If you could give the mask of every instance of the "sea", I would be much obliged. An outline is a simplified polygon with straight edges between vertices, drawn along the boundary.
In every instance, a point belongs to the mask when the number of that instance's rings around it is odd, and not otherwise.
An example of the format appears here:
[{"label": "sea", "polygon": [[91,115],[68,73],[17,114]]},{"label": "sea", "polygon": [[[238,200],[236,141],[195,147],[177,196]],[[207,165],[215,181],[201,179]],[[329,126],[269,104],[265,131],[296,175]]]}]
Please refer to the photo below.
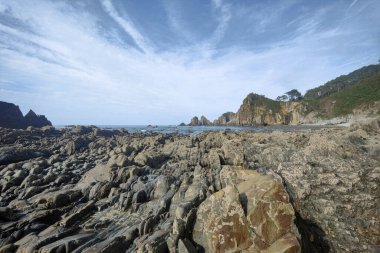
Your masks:
[{"label": "sea", "polygon": [[[192,135],[196,135],[205,132],[216,132],[220,131],[235,132],[266,132],[281,131],[286,132],[303,131],[307,132],[320,129],[322,128],[331,127],[333,126],[311,125],[296,125],[292,126],[288,125],[258,126],[187,126],[165,125],[94,125],[97,127],[103,129],[115,130],[116,129],[123,129],[131,133],[152,133],[173,134]],[[67,127],[65,126],[54,126],[60,128]]]}]

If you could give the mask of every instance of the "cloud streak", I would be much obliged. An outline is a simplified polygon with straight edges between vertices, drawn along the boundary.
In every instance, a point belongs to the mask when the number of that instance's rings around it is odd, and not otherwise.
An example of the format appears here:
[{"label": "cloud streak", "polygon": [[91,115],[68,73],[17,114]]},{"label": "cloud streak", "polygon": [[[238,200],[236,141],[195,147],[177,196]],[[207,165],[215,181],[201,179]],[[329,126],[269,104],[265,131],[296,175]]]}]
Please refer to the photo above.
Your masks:
[{"label": "cloud streak", "polygon": [[152,49],[147,40],[136,28],[132,21],[129,20],[128,17],[121,17],[115,9],[110,0],[103,0],[101,1],[104,7],[106,12],[125,30],[125,32],[129,34],[133,39],[137,45],[143,52],[148,53],[152,51]]},{"label": "cloud streak", "polygon": [[[179,40],[160,49],[153,34],[146,34],[137,28],[143,25],[128,16],[129,8],[122,11],[116,1],[101,0],[98,11],[84,11],[70,2],[37,0],[32,3],[17,0],[8,2],[0,1],[0,99],[19,104],[24,111],[30,108],[46,115],[56,124],[174,124],[186,121],[192,116],[203,114],[212,119],[226,111],[236,111],[244,97],[251,92],[256,92],[273,98],[293,88],[304,91],[363,65],[377,61],[379,28],[374,27],[369,30],[361,24],[371,21],[358,19],[353,13],[355,8],[339,12],[341,6],[320,6],[317,13],[313,8],[303,9],[297,17],[286,15],[287,6],[283,6],[275,21],[269,21],[264,25],[254,22],[256,13],[247,12],[238,18],[236,14],[241,9],[261,10],[259,6],[244,6],[218,1],[212,1],[207,12],[198,23],[210,24],[206,30],[190,27],[180,22],[189,15],[180,16],[180,9],[172,9],[172,13],[158,9],[139,18],[145,18],[150,15],[159,15],[162,25],[171,26],[174,33],[183,32],[181,36],[165,35]],[[324,28],[324,22],[339,14],[341,18]],[[364,10],[375,13],[380,7],[375,3]],[[132,38],[131,44],[119,40],[126,34]],[[82,2],[94,8],[95,1]],[[273,30],[276,25],[284,27],[282,31]],[[262,33],[268,39],[264,41],[259,40]],[[112,25],[107,26],[106,18],[113,21]],[[184,10],[199,14],[200,10]],[[140,6],[141,10],[147,10],[146,6]],[[191,24],[192,20],[187,20],[185,24]],[[104,30],[111,32],[104,36]],[[271,7],[265,6],[267,12]],[[183,43],[184,36],[187,42]]]}]

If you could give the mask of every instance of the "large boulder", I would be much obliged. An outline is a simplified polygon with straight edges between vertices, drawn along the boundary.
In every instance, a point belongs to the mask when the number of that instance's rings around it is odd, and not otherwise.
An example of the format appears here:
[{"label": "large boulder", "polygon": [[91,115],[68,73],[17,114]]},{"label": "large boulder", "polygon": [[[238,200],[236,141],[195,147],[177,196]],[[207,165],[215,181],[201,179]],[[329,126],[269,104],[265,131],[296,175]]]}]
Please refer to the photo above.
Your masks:
[{"label": "large boulder", "polygon": [[45,156],[50,155],[48,154],[50,153],[45,150],[39,150],[32,148],[27,148],[23,147],[20,145],[15,145],[11,146],[8,146],[0,147],[0,165],[7,165],[7,164],[19,162],[38,157]]},{"label": "large boulder", "polygon": [[196,222],[193,231],[193,240],[204,248],[205,252],[232,252],[242,250],[248,248],[252,243],[251,237],[249,231],[249,224],[239,200],[239,194],[237,190],[234,186],[227,186],[226,188],[213,194],[203,202],[201,204],[198,209]]},{"label": "large boulder", "polygon": [[233,252],[241,250],[245,252],[300,252],[301,249],[298,240],[298,231],[294,224],[295,213],[289,201],[289,197],[283,186],[271,176],[267,175],[262,175],[255,171],[251,170],[243,170],[238,167],[225,166],[220,173],[221,181],[225,188],[215,193],[205,200],[199,207],[193,233],[193,240],[198,244],[204,248],[205,252]]}]

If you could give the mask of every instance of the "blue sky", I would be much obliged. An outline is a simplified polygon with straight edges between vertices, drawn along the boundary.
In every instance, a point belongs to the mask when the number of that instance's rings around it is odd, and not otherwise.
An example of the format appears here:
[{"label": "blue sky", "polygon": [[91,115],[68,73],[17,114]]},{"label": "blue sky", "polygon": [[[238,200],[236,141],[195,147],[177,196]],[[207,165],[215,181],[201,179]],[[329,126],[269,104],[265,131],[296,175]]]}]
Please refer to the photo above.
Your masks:
[{"label": "blue sky", "polygon": [[380,58],[380,1],[376,0],[259,0],[240,1],[234,0],[185,0],[150,1],[146,0],[50,0],[0,0],[0,100],[18,104],[24,113],[30,108],[46,116],[55,124],[176,124],[188,121],[194,115],[204,115],[212,120],[226,111],[236,111],[247,94],[253,92],[274,98],[293,88],[299,89],[302,93],[342,74],[346,74],[362,66],[376,63]]}]

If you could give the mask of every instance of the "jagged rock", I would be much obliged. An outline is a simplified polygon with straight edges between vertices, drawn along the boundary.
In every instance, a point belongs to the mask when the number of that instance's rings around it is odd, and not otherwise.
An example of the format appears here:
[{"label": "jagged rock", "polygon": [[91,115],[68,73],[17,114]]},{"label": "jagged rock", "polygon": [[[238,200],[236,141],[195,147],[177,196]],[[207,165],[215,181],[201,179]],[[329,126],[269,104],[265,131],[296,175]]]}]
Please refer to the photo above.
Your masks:
[{"label": "jagged rock", "polygon": [[190,124],[188,125],[193,126],[198,126],[199,125],[199,121],[198,116],[197,118],[196,116],[192,118]]},{"label": "jagged rock", "polygon": [[216,125],[230,125],[235,124],[235,120],[236,116],[235,113],[231,112],[227,112],[218,117],[218,119],[213,122],[215,126]]},{"label": "jagged rock", "polygon": [[122,167],[127,165],[131,163],[130,162],[127,156],[123,154],[117,154],[119,155],[115,155],[111,156],[107,164],[107,165],[111,167],[115,166],[118,167]]},{"label": "jagged rock", "polygon": [[18,106],[15,105],[11,103],[1,102],[0,100],[0,127],[13,128],[23,128],[25,127],[24,120],[22,113]]},{"label": "jagged rock", "polygon": [[[193,240],[204,247],[206,252],[221,252],[241,250],[253,251],[258,252],[262,250],[270,250],[267,248],[274,244],[279,245],[286,245],[296,252],[300,252],[300,246],[297,239],[298,231],[294,224],[295,214],[293,208],[289,202],[289,198],[283,186],[276,181],[270,176],[263,176],[254,171],[242,170],[237,170],[233,171],[231,167],[227,166],[221,171],[221,177],[223,177],[226,187],[206,199],[200,206],[197,213],[197,218],[193,232]],[[236,233],[234,231],[241,231],[240,237],[236,236],[230,237]],[[240,227],[234,227],[239,225],[235,219],[239,219]]]},{"label": "jagged rock", "polygon": [[252,243],[249,232],[249,224],[239,201],[239,194],[237,190],[234,186],[227,186],[227,187],[218,192],[215,193],[205,200],[199,207],[197,213],[197,217],[193,232],[193,240],[204,248],[205,252],[229,252],[242,250],[248,248]]},{"label": "jagged rock", "polygon": [[68,252],[72,251],[76,248],[81,245],[88,240],[94,235],[90,234],[78,234],[76,235],[70,236],[54,242],[44,246],[39,249],[39,252],[42,253],[63,252]]},{"label": "jagged rock", "polygon": [[13,244],[7,244],[7,245],[0,247],[0,253],[13,253],[17,250],[17,246]]},{"label": "jagged rock", "polygon": [[12,146],[0,147],[0,165],[5,165],[18,162],[23,161],[30,159],[49,155],[48,151],[28,148],[23,147],[20,145],[16,145]]},{"label": "jagged rock", "polygon": [[97,128],[93,126],[86,126],[76,125],[78,126],[73,126],[71,129],[71,133],[78,135],[84,135],[92,132],[94,128],[95,129]]},{"label": "jagged rock", "polygon": [[193,126],[208,126],[213,124],[204,116],[201,116],[201,117],[199,120],[196,116],[192,118],[190,124],[188,125]]},{"label": "jagged rock", "polygon": [[[378,156],[379,131],[378,122],[367,125],[360,124],[349,128],[329,128],[316,131],[304,131],[261,133],[236,133],[230,132],[204,133],[194,136],[131,133],[121,131],[111,136],[95,136],[93,128],[63,129],[49,133],[32,127],[29,131],[0,128],[0,149],[48,151],[49,158],[30,156],[0,164],[0,246],[13,245],[11,251],[25,252],[37,252],[41,250],[71,252],[188,252],[201,251],[201,247],[228,249],[244,252],[299,252],[301,243],[303,252],[375,252],[378,248],[379,228],[376,201],[379,183],[380,163]],[[67,144],[79,138],[87,139],[90,144],[77,148],[70,148],[70,156],[65,150]],[[212,238],[212,233],[220,233],[225,238],[234,238],[238,243],[227,241],[221,246],[219,238]],[[88,233],[93,235],[77,244],[74,237]],[[215,230],[205,233],[215,225]],[[63,243],[67,238],[69,248]]]},{"label": "jagged rock", "polygon": [[187,239],[186,238],[184,239],[179,239],[178,246],[178,253],[196,253],[197,251],[193,244]]},{"label": "jagged rock", "polygon": [[143,166],[145,165],[155,168],[159,167],[166,159],[167,161],[167,157],[165,154],[161,154],[156,152],[155,153],[151,152],[141,152],[134,158],[134,162],[139,165]]},{"label": "jagged rock", "polygon": [[277,240],[281,240],[285,235],[289,234],[293,235],[295,244],[291,247],[298,250],[294,252],[300,252],[300,247],[297,240],[298,231],[294,224],[295,213],[289,201],[289,197],[283,186],[270,176],[263,176],[252,170],[249,176],[246,175],[247,180],[240,183],[237,186],[240,195],[240,199],[245,210],[248,221],[254,232],[257,236],[254,240],[254,243],[257,248],[261,250],[268,248],[264,248],[260,245],[273,245]]},{"label": "jagged rock", "polygon": [[47,126],[51,126],[53,124],[43,115],[38,115],[32,110],[30,110],[24,117],[24,119],[26,126],[41,127]]},{"label": "jagged rock", "polygon": [[226,164],[231,165],[243,165],[244,159],[243,155],[244,155],[243,151],[243,147],[240,141],[231,140],[223,143],[222,150],[224,154],[224,160]]},{"label": "jagged rock", "polygon": [[84,218],[90,214],[95,208],[94,202],[92,201],[89,202],[82,207],[77,210],[76,212],[72,214],[60,221],[60,224],[64,227],[70,227],[79,222]]},{"label": "jagged rock", "polygon": [[19,129],[24,129],[30,126],[36,127],[51,126],[51,122],[47,120],[45,116],[41,115],[36,115],[31,109],[24,117],[19,107],[11,103],[4,102],[0,101],[0,127],[12,128]]},{"label": "jagged rock", "polygon": [[68,155],[72,155],[73,154],[81,149],[87,148],[89,142],[90,141],[85,138],[79,137],[72,141],[71,141],[66,145],[65,150]]},{"label": "jagged rock", "polygon": [[9,221],[13,220],[14,216],[14,214],[12,210],[13,209],[11,209],[7,207],[0,207],[0,220],[5,221]]}]

